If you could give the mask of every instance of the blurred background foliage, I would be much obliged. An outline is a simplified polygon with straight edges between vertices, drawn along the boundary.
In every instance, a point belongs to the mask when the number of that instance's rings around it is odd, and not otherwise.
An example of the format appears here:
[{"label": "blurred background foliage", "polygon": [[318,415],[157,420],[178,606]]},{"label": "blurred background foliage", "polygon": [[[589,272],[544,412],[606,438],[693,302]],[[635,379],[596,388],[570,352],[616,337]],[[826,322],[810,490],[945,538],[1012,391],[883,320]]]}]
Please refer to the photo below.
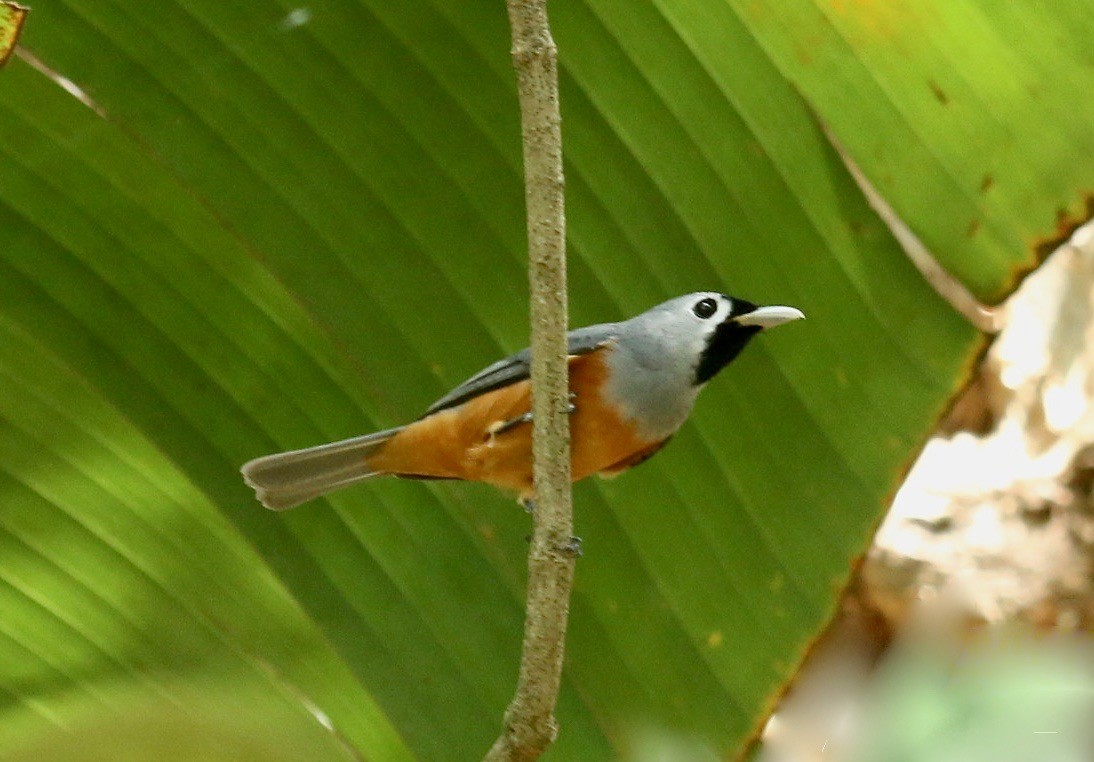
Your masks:
[{"label": "blurred background foliage", "polygon": [[[376,482],[281,516],[262,511],[238,477],[238,464],[257,455],[400,424],[465,376],[527,342],[519,129],[502,2],[42,1],[32,11],[17,54],[0,75],[0,758],[96,759],[100,749],[151,748],[158,759],[215,759],[208,742],[219,738],[225,759],[475,759],[489,746],[515,683],[528,518],[507,499],[477,485]],[[706,288],[803,308],[809,321],[761,340],[706,391],[691,422],[659,457],[617,481],[577,486],[577,527],[585,542],[572,614],[556,759],[605,759],[667,732],[727,756],[754,730],[822,626],[907,464],[984,343],[921,279],[866,202],[822,132],[822,121],[945,266],[984,300],[1003,297],[1044,247],[1083,217],[1094,179],[1092,14],[1084,0],[1059,0],[1048,14],[1038,3],[697,0],[554,0],[551,18],[561,52],[573,325],[623,318],[676,294]]]}]

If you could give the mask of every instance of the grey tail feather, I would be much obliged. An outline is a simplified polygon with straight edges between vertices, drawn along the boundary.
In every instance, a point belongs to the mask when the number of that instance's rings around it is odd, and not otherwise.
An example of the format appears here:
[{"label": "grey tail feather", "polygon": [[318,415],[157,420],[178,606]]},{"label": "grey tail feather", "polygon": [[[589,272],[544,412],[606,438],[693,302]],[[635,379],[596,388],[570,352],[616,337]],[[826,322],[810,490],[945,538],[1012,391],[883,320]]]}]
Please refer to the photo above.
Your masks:
[{"label": "grey tail feather", "polygon": [[395,428],[376,433],[309,448],[270,455],[254,459],[243,465],[241,471],[245,482],[255,490],[258,500],[266,507],[273,510],[285,510],[333,491],[381,474],[369,466],[368,457],[402,429]]}]

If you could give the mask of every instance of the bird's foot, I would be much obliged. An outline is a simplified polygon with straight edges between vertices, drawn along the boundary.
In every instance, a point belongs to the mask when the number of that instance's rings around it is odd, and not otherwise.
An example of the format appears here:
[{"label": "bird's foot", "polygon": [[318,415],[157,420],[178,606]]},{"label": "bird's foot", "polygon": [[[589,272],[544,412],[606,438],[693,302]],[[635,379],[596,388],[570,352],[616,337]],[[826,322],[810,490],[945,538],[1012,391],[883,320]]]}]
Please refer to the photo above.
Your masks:
[{"label": "bird's foot", "polygon": [[[564,556],[575,558],[581,558],[583,555],[583,542],[580,537],[572,536],[567,542],[556,547],[557,551]],[[531,543],[533,536],[530,534],[524,537],[525,543]]]},{"label": "bird's foot", "polygon": [[565,555],[575,558],[580,558],[583,554],[583,545],[581,537],[571,536],[568,542],[558,548]]}]

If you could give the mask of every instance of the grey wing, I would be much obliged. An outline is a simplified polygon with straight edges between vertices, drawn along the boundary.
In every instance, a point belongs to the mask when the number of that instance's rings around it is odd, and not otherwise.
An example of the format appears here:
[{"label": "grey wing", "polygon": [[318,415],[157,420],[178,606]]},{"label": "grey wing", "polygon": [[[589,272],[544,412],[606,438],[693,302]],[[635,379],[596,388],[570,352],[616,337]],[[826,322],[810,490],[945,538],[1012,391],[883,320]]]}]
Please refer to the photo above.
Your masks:
[{"label": "grey wing", "polygon": [[[530,376],[530,350],[526,349],[494,363],[477,373],[431,405],[423,415],[423,418],[439,411],[457,406],[470,399],[490,391],[507,386]],[[570,355],[579,355],[588,353],[611,342],[617,334],[618,323],[605,323],[574,330],[568,333],[568,351]]]}]

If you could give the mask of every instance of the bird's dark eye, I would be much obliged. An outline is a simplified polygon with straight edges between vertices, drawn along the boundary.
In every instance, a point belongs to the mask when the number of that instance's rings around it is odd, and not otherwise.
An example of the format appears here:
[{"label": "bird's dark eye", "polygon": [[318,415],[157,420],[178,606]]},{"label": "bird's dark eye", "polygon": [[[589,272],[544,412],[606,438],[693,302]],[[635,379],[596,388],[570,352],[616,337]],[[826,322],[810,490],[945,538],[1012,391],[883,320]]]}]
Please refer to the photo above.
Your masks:
[{"label": "bird's dark eye", "polygon": [[710,318],[717,310],[717,302],[712,298],[704,298],[696,303],[693,307],[693,313],[698,317],[702,319]]}]

